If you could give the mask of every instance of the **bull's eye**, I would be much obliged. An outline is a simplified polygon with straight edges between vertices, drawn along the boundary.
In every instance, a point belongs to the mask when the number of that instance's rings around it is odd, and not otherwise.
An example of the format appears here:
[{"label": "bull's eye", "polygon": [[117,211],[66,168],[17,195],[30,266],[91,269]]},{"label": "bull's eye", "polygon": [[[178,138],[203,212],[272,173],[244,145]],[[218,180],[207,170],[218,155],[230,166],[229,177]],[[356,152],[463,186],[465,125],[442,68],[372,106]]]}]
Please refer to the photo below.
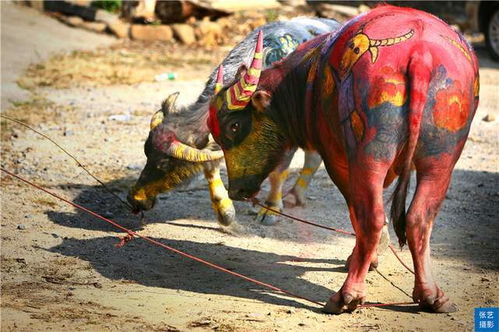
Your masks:
[{"label": "bull's eye", "polygon": [[156,165],[158,169],[164,170],[168,168],[169,162],[169,158],[166,158],[159,160]]},{"label": "bull's eye", "polygon": [[355,47],[354,49],[354,53],[357,54],[359,54],[360,50],[359,47]]},{"label": "bull's eye", "polygon": [[240,127],[240,126],[239,122],[235,122],[231,124],[230,129],[233,134],[236,134],[238,131]]}]

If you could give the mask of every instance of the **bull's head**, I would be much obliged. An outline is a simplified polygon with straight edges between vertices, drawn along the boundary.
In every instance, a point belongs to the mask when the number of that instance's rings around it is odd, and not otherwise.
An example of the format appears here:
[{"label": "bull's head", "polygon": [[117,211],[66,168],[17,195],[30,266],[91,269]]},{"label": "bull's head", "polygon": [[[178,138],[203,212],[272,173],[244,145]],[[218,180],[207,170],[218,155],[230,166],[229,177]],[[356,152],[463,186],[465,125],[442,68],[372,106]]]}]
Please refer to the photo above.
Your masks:
[{"label": "bull's head", "polygon": [[[262,55],[263,35],[260,31],[253,60],[249,70],[245,66],[241,67],[234,83],[227,87],[222,87],[222,82],[217,80],[215,95],[212,99],[210,106],[210,113],[208,124],[215,140],[222,148],[227,166],[229,181],[229,195],[231,199],[240,200],[250,198],[258,192],[262,182],[277,165],[281,159],[285,148],[285,143],[279,127],[269,115],[269,110],[271,102],[271,93],[262,89],[257,89],[262,67]],[[223,68],[219,67],[218,78],[222,77]]]},{"label": "bull's head", "polygon": [[201,138],[204,142],[192,141],[182,143],[177,136],[175,124],[168,121],[168,116],[175,112],[175,103],[178,93],[169,96],[163,103],[161,109],[154,114],[150,123],[150,133],[144,147],[144,151],[147,158],[147,162],[137,182],[130,190],[127,198],[137,212],[151,209],[154,205],[158,194],[171,190],[190,179],[203,170],[203,162],[219,161],[223,156],[222,151],[213,151],[209,149],[199,149],[195,146],[208,146],[206,137]]}]

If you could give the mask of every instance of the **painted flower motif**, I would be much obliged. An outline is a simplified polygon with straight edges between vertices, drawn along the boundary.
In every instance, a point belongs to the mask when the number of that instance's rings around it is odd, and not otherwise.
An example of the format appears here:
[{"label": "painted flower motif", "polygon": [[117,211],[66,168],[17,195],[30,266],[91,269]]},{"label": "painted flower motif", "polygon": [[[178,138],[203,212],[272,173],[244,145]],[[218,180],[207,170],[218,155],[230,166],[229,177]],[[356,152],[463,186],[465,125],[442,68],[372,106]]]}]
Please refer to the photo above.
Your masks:
[{"label": "painted flower motif", "polygon": [[381,69],[380,75],[376,77],[371,85],[372,89],[368,98],[368,104],[369,108],[374,108],[386,102],[388,102],[396,106],[402,106],[406,100],[406,83],[404,75],[395,71],[393,68],[386,66]]},{"label": "painted flower motif", "polygon": [[456,131],[464,127],[467,121],[469,113],[469,107],[470,103],[469,98],[461,89],[461,85],[459,81],[454,81],[453,84],[444,89],[439,90],[436,94],[435,99],[435,104],[433,112],[433,117],[435,125],[438,127],[446,129],[450,131]]}]

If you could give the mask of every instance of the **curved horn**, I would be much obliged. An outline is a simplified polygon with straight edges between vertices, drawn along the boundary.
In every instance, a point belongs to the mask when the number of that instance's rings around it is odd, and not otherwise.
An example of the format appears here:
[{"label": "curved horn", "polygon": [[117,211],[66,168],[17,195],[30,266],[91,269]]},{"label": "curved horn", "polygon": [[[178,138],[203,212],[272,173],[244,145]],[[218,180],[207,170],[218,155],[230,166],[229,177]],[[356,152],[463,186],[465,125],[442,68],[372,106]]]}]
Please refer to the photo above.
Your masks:
[{"label": "curved horn", "polygon": [[200,150],[175,140],[163,151],[167,154],[178,159],[193,162],[203,162],[216,160],[220,159],[224,156],[222,151]]},{"label": "curved horn", "polygon": [[161,105],[161,109],[153,114],[153,115],[150,122],[150,130],[152,130],[162,123],[165,117],[174,106],[179,94],[179,92],[175,92],[167,97],[162,103]]},{"label": "curved horn", "polygon": [[250,67],[240,79],[240,80],[230,87],[227,91],[227,105],[230,110],[239,110],[245,108],[250,101],[251,97],[256,90],[260,76],[262,67],[263,47],[263,32],[261,29],[258,35],[253,59]]},{"label": "curved horn", "polygon": [[406,40],[410,38],[414,35],[414,31],[411,29],[408,33],[404,34],[404,35],[393,38],[389,38],[377,40],[373,39],[370,40],[370,46],[372,47],[387,46],[391,46],[397,44]]},{"label": "curved horn", "polygon": [[223,80],[224,70],[223,65],[220,65],[217,72],[215,87],[214,91],[216,95],[223,87]]},{"label": "curved horn", "polygon": [[164,118],[164,114],[162,110],[158,110],[160,111],[155,112],[152,117],[150,123],[150,130],[152,130],[162,123]]}]

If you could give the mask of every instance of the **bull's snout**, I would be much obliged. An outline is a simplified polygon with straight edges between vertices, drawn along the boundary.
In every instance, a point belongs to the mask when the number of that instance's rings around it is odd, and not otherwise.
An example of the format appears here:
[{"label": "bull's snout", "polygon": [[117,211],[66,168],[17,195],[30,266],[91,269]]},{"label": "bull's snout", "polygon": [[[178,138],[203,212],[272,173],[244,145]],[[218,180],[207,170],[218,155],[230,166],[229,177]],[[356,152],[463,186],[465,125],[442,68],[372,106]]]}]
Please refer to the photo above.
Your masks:
[{"label": "bull's snout", "polygon": [[235,179],[229,181],[229,197],[234,200],[246,200],[254,197],[258,193],[260,189],[260,185],[262,181],[261,177],[257,176],[246,176],[246,177]]},{"label": "bull's snout", "polygon": [[139,195],[138,196],[133,190],[128,193],[127,197],[127,201],[131,204],[133,209],[132,212],[134,213],[138,213],[144,211],[149,210],[153,208],[156,202],[156,198],[146,198],[138,197]]},{"label": "bull's snout", "polygon": [[237,200],[241,201],[242,200],[246,200],[253,197],[257,192],[250,190],[242,188],[236,189],[232,188],[230,189],[229,190],[229,197],[233,200]]}]

